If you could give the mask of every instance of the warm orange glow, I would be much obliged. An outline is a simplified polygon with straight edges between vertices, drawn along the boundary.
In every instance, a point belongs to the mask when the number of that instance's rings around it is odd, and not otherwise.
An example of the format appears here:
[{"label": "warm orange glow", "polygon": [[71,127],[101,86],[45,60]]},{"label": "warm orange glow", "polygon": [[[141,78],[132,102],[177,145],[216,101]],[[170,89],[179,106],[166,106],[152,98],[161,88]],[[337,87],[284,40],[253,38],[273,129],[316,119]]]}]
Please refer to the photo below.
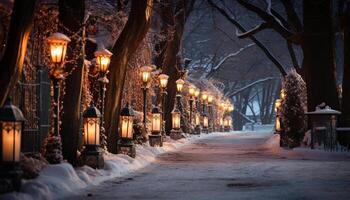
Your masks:
[{"label": "warm orange glow", "polygon": [[203,127],[206,127],[206,129],[209,125],[209,121],[208,116],[203,116]]},{"label": "warm orange glow", "polygon": [[280,99],[276,99],[275,104],[275,108],[274,109],[276,113],[278,112],[282,104],[282,100]]},{"label": "warm orange glow", "polygon": [[100,119],[98,118],[85,118],[84,121],[84,144],[87,145],[100,145]]},{"label": "warm orange glow", "polygon": [[200,90],[198,89],[196,89],[194,93],[195,97],[198,97],[200,93]]},{"label": "warm orange glow", "polygon": [[50,51],[51,59],[54,64],[62,65],[64,64],[64,60],[66,55],[67,45],[71,40],[65,35],[61,33],[55,33],[53,34],[47,38],[47,41],[50,47]]},{"label": "warm orange glow", "polygon": [[120,133],[121,138],[128,139],[133,139],[133,117],[131,116],[121,116],[120,119],[121,117],[120,123],[121,121],[121,135]]},{"label": "warm orange glow", "polygon": [[212,103],[214,98],[212,95],[208,95],[208,103]]},{"label": "warm orange glow", "polygon": [[161,114],[161,113],[153,113],[152,116],[152,132],[159,132],[157,133],[161,132],[162,119]]},{"label": "warm orange glow", "polygon": [[2,127],[2,161],[7,162],[18,162],[20,159],[21,144],[21,140],[22,122],[0,122]]},{"label": "warm orange glow", "polygon": [[276,119],[275,125],[275,129],[276,131],[280,131],[281,130],[281,126],[280,117],[277,116]]},{"label": "warm orange glow", "polygon": [[159,75],[160,87],[164,89],[167,87],[168,81],[169,76],[165,74],[161,74]]},{"label": "warm orange glow", "polygon": [[151,72],[153,69],[152,67],[148,66],[144,66],[140,68],[142,79],[143,83],[145,83],[145,84],[149,82],[151,77]]},{"label": "warm orange glow", "polygon": [[176,82],[177,92],[180,92],[178,93],[182,92],[183,87],[185,83],[185,81],[181,79],[178,79]]},{"label": "warm orange glow", "polygon": [[196,95],[195,94],[196,88],[192,85],[190,85],[189,88],[189,93],[192,97]]},{"label": "warm orange glow", "polygon": [[280,94],[281,99],[285,99],[286,95],[285,90],[283,89],[281,89]]},{"label": "warm orange glow", "polygon": [[200,114],[198,113],[196,113],[195,118],[195,124],[196,126],[200,126]]},{"label": "warm orange glow", "polygon": [[222,126],[224,125],[224,121],[221,117],[219,120],[219,125]]},{"label": "warm orange glow", "polygon": [[202,100],[205,101],[207,100],[208,96],[206,92],[203,92],[202,95]]},{"label": "warm orange glow", "polygon": [[99,69],[100,72],[105,73],[108,71],[109,66],[111,57],[113,54],[109,51],[107,49],[103,48],[103,49],[98,50],[94,53],[96,58],[96,64],[98,65]]},{"label": "warm orange glow", "polygon": [[181,113],[179,112],[172,112],[172,128],[176,130],[180,129],[181,121]]}]

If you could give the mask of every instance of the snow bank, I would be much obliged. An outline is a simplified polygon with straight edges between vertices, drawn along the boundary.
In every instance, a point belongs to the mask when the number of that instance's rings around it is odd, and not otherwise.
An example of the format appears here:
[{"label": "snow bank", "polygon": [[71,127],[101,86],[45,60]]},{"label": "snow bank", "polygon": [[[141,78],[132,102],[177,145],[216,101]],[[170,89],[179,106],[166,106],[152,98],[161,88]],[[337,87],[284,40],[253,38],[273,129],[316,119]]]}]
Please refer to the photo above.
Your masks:
[{"label": "snow bank", "polygon": [[114,178],[121,177],[136,171],[150,164],[155,160],[157,155],[168,152],[174,151],[182,146],[193,142],[199,139],[221,136],[229,133],[213,133],[211,134],[198,136],[196,135],[189,135],[189,137],[176,141],[169,139],[165,140],[163,147],[151,147],[147,145],[137,145],[136,148],[137,155],[135,159],[125,155],[118,154],[118,155],[107,153],[105,156],[105,168],[98,170],[93,169],[87,166],[77,168],[73,168],[70,164],[66,163],[54,165],[50,165],[42,170],[38,178],[32,180],[24,181],[20,192],[14,192],[2,195],[0,195],[0,200],[48,200],[60,198],[70,195],[79,193],[85,188],[92,185],[96,185],[106,180]]}]

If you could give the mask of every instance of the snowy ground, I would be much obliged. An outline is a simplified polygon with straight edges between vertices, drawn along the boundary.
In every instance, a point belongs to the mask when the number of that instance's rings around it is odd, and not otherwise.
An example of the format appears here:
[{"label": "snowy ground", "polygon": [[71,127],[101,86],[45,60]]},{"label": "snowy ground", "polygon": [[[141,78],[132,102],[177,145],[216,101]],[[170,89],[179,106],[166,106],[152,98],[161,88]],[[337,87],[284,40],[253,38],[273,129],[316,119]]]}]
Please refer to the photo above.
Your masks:
[{"label": "snowy ground", "polygon": [[349,199],[350,193],[350,153],[332,153],[321,151],[313,151],[305,149],[285,150],[279,148],[279,140],[278,135],[272,135],[270,131],[244,132],[217,133],[169,143],[162,148],[138,147],[138,156],[135,160],[128,157],[111,155],[107,157],[107,166],[105,170],[96,170],[86,167],[75,170],[67,164],[52,166],[48,167],[36,180],[25,183],[22,191],[19,195],[14,193],[3,197],[2,199],[48,199],[52,198],[59,199],[87,199],[91,200],[118,199],[206,199],[210,200],[231,199]]},{"label": "snowy ground", "polygon": [[67,163],[56,165],[50,165],[43,170],[38,178],[28,181],[23,181],[23,184],[20,193],[15,192],[3,195],[0,195],[0,200],[46,200],[62,198],[82,192],[85,188],[100,184],[102,182],[114,178],[119,179],[136,171],[143,168],[151,163],[155,161],[156,157],[161,154],[174,151],[182,146],[193,142],[201,138],[209,138],[224,134],[222,133],[215,133],[215,134],[196,136],[190,136],[187,138],[176,141],[170,140],[164,143],[164,147],[151,147],[147,145],[143,146],[137,145],[136,149],[137,153],[136,160],[125,155],[117,155],[111,154],[105,155],[105,168],[102,170],[95,170],[86,166],[75,169],[69,164]]},{"label": "snowy ground", "polygon": [[177,151],[161,155],[156,159],[155,163],[129,176],[104,182],[98,186],[90,187],[79,195],[68,197],[63,199],[87,199],[91,200],[114,199],[171,199],[215,200],[226,199],[349,199],[350,193],[350,153],[329,153],[321,151],[312,151],[304,149],[286,150],[278,148],[278,136],[273,136],[265,132],[252,132],[248,133],[238,132],[232,133],[199,140],[192,144],[183,147]]}]

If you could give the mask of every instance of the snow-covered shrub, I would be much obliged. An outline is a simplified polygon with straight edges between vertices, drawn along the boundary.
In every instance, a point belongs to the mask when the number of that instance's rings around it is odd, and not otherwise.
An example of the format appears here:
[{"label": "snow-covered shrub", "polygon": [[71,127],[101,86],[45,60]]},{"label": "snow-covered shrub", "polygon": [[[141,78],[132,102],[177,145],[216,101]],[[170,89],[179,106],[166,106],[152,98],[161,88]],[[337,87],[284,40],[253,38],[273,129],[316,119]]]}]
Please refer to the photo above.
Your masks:
[{"label": "snow-covered shrub", "polygon": [[285,92],[285,97],[282,101],[281,111],[281,115],[284,129],[284,131],[281,136],[282,144],[288,147],[293,148],[299,146],[301,141],[302,141],[307,124],[306,116],[304,114],[306,110],[307,103],[306,90],[306,85],[300,75],[293,71],[289,72],[285,79],[283,83],[283,88]]},{"label": "snow-covered shrub", "polygon": [[63,161],[62,150],[62,144],[60,135],[56,136],[52,134],[50,134],[50,136],[46,138],[44,149],[44,156],[49,163],[52,164],[58,164],[62,162]]}]

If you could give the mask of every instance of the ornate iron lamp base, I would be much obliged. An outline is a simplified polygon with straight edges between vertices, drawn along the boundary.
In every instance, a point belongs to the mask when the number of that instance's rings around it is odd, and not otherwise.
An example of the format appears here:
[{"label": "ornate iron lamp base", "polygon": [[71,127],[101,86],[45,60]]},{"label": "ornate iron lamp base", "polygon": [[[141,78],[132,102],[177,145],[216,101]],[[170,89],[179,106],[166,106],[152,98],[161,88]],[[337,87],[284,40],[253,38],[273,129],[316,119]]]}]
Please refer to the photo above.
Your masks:
[{"label": "ornate iron lamp base", "polygon": [[153,134],[155,135],[149,135],[149,140],[150,146],[155,147],[162,147],[163,145],[163,139],[161,135],[157,135]]},{"label": "ornate iron lamp base", "polygon": [[133,158],[137,157],[136,156],[136,151],[135,146],[132,140],[121,139],[118,141],[117,150],[118,154],[122,154],[127,155]]},{"label": "ornate iron lamp base", "polygon": [[182,130],[180,129],[178,130],[172,129],[170,133],[170,138],[174,140],[179,140],[180,139],[185,137],[182,135]]},{"label": "ornate iron lamp base", "polygon": [[82,153],[80,157],[82,164],[84,164],[91,167],[92,168],[96,169],[100,169],[104,168],[104,160],[103,153],[98,145],[86,145],[84,151],[83,149]]},{"label": "ornate iron lamp base", "polygon": [[10,164],[4,163],[6,164],[1,164],[0,171],[0,194],[9,192],[14,191],[19,191],[21,187],[21,179],[23,172],[20,167],[18,163],[14,164]]}]

